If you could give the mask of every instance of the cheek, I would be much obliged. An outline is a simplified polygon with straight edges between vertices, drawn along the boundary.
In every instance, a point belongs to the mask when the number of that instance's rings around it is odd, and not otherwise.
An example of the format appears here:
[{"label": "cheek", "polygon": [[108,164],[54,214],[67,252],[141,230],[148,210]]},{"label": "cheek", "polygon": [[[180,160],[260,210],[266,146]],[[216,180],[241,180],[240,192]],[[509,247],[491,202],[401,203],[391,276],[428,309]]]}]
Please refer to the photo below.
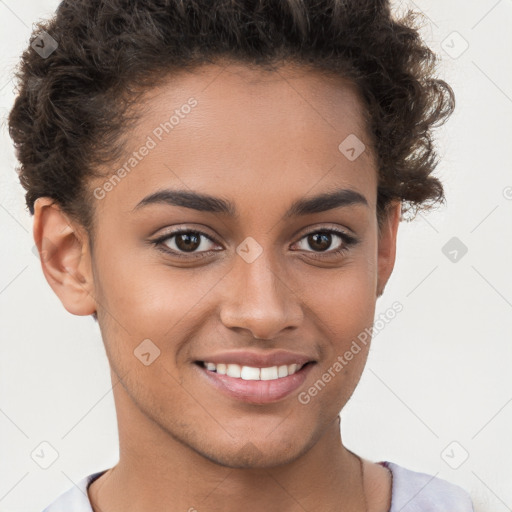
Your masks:
[{"label": "cheek", "polygon": [[376,296],[376,275],[375,262],[372,258],[359,256],[346,261],[344,265],[337,269],[315,269],[312,274],[295,277],[300,284],[298,295],[303,297],[304,302],[315,314],[314,322],[319,327],[325,326],[323,334],[335,346],[341,350],[348,341],[373,324]]},{"label": "cheek", "polygon": [[150,337],[150,334],[162,334],[173,329],[174,325],[186,318],[213,289],[226,271],[222,273],[217,270],[204,270],[200,268],[173,267],[165,263],[165,259],[151,253],[154,249],[135,250],[131,249],[110,252],[106,257],[100,259],[98,276],[101,292],[100,302],[127,331],[138,337]]},{"label": "cheek", "polygon": [[[371,339],[370,335],[375,313],[375,302],[376,272],[371,258],[350,261],[342,268],[323,273],[318,271],[316,280],[304,280],[304,297],[314,313],[313,320],[316,329],[325,341],[323,345],[324,351],[321,364],[316,373],[316,385],[307,392],[312,402],[316,401],[316,406],[336,414],[344,405],[356,387],[365,366]],[[311,286],[311,282],[315,282],[315,286]],[[319,397],[313,400],[314,395]]]}]

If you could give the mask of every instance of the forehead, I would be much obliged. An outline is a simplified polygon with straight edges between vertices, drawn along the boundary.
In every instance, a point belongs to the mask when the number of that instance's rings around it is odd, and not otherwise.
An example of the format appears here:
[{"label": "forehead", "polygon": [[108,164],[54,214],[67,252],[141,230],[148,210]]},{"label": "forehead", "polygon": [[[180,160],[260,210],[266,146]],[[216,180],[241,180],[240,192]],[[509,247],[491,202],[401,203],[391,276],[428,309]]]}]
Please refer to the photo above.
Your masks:
[{"label": "forehead", "polygon": [[[139,105],[141,116],[135,127],[126,133],[126,156],[109,168],[105,178],[94,181],[94,187],[103,187],[107,180],[113,184],[98,205],[103,209],[111,205],[130,211],[146,195],[163,188],[188,189],[232,198],[235,202],[250,198],[270,201],[291,196],[304,196],[310,191],[317,193],[339,186],[364,192],[369,202],[375,202],[376,173],[362,105],[356,88],[349,81],[299,66],[289,64],[272,71],[232,63],[224,65],[205,65],[169,78],[147,92]],[[355,144],[365,148],[357,159],[347,159],[346,146]],[[250,190],[251,194],[240,193]]]}]

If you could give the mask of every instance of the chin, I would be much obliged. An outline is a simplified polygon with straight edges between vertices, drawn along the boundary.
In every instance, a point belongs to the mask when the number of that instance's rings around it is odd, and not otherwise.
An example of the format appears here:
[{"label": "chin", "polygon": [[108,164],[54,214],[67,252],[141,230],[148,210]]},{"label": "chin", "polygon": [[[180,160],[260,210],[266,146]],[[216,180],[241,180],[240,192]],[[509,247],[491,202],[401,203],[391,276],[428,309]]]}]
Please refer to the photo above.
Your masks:
[{"label": "chin", "polygon": [[213,454],[203,454],[206,458],[219,465],[235,469],[265,469],[285,465],[291,463],[299,457],[301,453],[287,451],[287,452],[273,450],[271,451],[262,451],[257,448],[250,442],[236,452],[220,452]]},{"label": "chin", "polygon": [[294,461],[307,451],[312,443],[307,443],[303,438],[291,439],[288,436],[287,440],[274,438],[270,439],[264,436],[259,439],[255,437],[251,439],[241,439],[237,440],[231,439],[227,442],[216,443],[214,440],[210,440],[206,446],[198,447],[192,447],[197,453],[216,464],[226,467],[233,468],[256,469],[265,469],[285,465]]}]

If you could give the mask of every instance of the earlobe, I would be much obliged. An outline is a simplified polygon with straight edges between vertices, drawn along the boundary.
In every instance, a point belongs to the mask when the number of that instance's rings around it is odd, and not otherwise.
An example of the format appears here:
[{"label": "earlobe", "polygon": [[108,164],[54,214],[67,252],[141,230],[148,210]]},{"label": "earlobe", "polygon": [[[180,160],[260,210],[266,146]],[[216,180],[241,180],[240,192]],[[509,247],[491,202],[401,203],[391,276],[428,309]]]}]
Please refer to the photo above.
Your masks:
[{"label": "earlobe", "polygon": [[393,270],[396,256],[396,249],[397,233],[401,215],[401,201],[393,201],[389,206],[387,215],[380,234],[378,242],[378,273],[376,295],[377,298],[383,294],[385,286]]},{"label": "earlobe", "polygon": [[92,315],[96,310],[96,303],[94,299],[94,293],[88,238],[83,228],[71,221],[51,197],[40,197],[34,203],[34,214],[33,235],[39,254],[43,272],[48,282],[68,312],[77,315]]}]

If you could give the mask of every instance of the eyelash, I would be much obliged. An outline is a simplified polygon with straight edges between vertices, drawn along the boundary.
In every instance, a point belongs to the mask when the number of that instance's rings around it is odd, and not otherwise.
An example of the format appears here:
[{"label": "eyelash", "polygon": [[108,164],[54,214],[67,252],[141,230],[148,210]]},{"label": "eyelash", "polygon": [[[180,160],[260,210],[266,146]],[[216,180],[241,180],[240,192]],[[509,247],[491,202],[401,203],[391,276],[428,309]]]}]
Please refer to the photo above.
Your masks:
[{"label": "eyelash", "polygon": [[[207,257],[211,253],[219,251],[212,250],[195,253],[184,253],[172,250],[165,246],[164,242],[174,237],[184,233],[188,234],[192,233],[204,237],[215,244],[216,242],[213,238],[200,230],[183,228],[164,235],[150,242],[158,249],[165,253],[179,258],[194,259]],[[356,245],[359,240],[341,230],[330,228],[320,229],[304,234],[299,241],[311,235],[320,233],[325,234],[336,234],[342,239],[343,245],[339,249],[323,252],[305,251],[317,255],[313,257],[319,259],[323,259],[326,253],[328,257],[339,256],[348,251],[350,247]]]}]

